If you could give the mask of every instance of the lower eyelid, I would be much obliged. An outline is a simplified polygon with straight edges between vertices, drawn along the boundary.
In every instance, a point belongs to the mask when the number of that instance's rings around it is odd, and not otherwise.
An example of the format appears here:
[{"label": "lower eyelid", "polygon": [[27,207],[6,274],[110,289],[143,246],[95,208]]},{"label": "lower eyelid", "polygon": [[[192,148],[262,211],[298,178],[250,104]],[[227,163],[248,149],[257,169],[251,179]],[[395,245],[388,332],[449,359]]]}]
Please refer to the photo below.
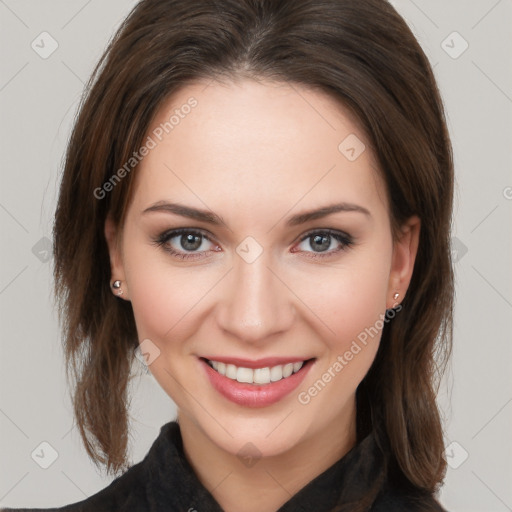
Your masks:
[{"label": "lower eyelid", "polygon": [[[198,230],[192,230],[180,229],[178,230],[171,230],[164,233],[154,239],[155,243],[174,256],[181,259],[200,259],[202,254],[213,251],[220,252],[219,246],[212,239],[209,235]],[[316,235],[327,235],[342,245],[339,248],[326,251],[291,251],[294,252],[302,252],[313,255],[313,257],[326,257],[340,252],[351,247],[354,242],[353,237],[346,233],[329,230],[318,230],[307,233],[300,239],[298,243],[302,243],[306,240],[311,238]],[[191,234],[199,236],[206,240],[216,248],[205,251],[181,251],[173,248],[168,243],[173,239],[187,234]]]}]

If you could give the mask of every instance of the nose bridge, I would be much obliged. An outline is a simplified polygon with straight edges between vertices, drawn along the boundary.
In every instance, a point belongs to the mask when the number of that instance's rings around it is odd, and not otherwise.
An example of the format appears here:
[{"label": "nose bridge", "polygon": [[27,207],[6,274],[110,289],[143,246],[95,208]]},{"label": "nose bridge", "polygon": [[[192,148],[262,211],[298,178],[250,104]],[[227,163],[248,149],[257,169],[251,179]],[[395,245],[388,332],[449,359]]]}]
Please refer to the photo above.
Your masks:
[{"label": "nose bridge", "polygon": [[246,259],[244,253],[240,252],[241,256],[235,255],[233,269],[226,284],[227,288],[219,316],[219,324],[222,329],[241,339],[250,342],[256,342],[288,328],[292,319],[292,305],[286,288],[275,276],[271,266],[270,255],[263,251],[261,255],[253,261]]}]

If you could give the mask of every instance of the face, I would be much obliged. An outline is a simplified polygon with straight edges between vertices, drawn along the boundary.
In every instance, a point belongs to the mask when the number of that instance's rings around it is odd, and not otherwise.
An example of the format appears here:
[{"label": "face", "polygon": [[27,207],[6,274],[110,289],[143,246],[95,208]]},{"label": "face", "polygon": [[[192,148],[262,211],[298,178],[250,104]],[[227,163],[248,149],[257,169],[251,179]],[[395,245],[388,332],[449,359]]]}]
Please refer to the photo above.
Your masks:
[{"label": "face", "polygon": [[346,110],[325,94],[296,85],[245,80],[235,83],[197,83],[181,89],[158,112],[144,142],[149,149],[136,170],[134,191],[122,229],[107,221],[105,231],[110,250],[113,279],[122,279],[123,299],[132,302],[139,338],[151,355],[149,370],[178,407],[179,415],[218,448],[234,454],[250,440],[264,456],[277,455],[319,437],[355,424],[355,390],[369,369],[378,348],[386,310],[402,300],[412,275],[420,221],[411,218],[399,240],[393,244],[386,190],[364,134]]}]

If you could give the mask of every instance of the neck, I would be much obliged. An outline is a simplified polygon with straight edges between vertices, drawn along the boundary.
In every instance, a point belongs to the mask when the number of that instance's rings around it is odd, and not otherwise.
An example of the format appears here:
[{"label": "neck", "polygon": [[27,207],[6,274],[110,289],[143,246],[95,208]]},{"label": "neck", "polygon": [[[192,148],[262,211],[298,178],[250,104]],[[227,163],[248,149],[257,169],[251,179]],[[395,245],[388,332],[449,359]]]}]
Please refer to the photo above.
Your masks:
[{"label": "neck", "polygon": [[212,495],[225,512],[257,512],[277,510],[302,488],[344,456],[356,443],[356,412],[355,399],[344,408],[342,417],[337,417],[292,448],[278,455],[262,458],[252,465],[244,466],[237,455],[224,450],[212,442],[191,418],[186,415],[178,414],[185,455],[201,483]]}]

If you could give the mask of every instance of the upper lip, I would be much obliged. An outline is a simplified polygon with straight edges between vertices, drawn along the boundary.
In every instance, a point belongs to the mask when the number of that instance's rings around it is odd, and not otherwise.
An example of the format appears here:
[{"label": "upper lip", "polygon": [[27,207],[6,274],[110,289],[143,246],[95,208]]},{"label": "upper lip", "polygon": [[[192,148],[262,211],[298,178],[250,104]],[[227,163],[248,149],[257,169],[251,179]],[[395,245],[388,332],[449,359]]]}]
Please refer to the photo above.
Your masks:
[{"label": "upper lip", "polygon": [[240,358],[220,356],[205,356],[202,358],[212,361],[222,362],[228,364],[232,364],[238,367],[250,368],[254,369],[259,368],[272,367],[285,364],[306,361],[312,358],[289,357],[291,356],[281,357],[268,357],[255,360],[251,360]]}]

